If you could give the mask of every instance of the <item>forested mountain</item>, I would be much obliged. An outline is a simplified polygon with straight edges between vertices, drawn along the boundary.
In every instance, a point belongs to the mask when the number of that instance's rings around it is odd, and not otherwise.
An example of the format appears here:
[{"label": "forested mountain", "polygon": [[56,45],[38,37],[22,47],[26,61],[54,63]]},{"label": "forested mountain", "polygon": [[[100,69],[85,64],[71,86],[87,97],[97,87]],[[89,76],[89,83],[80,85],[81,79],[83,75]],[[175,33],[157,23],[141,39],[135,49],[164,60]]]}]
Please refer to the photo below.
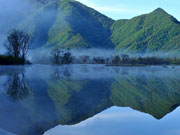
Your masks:
[{"label": "forested mountain", "polygon": [[101,48],[112,47],[110,41],[108,41],[111,34],[110,26],[113,24],[113,20],[86,6],[76,1],[70,0],[65,0],[59,1],[55,0],[51,1],[43,1],[43,4],[40,0],[38,1],[31,1],[34,7],[33,13],[24,20],[19,26],[21,28],[25,28],[33,35],[34,39],[34,48],[42,47],[75,48],[83,48],[96,47]]},{"label": "forested mountain", "polygon": [[143,15],[136,17],[133,18],[129,20],[119,20],[114,23],[111,28],[113,33],[111,37],[112,41],[116,46],[116,49],[124,49],[130,51],[146,52],[147,51],[166,51],[179,49],[180,45],[179,39],[180,35],[180,22],[178,21],[172,16],[167,13],[163,10],[163,9],[159,8],[154,11],[148,14]]},{"label": "forested mountain", "polygon": [[179,51],[180,45],[180,22],[172,16],[165,12],[163,9],[159,8],[152,12],[148,14],[141,15],[128,20],[119,20],[115,21],[103,15],[95,10],[84,5],[74,0],[26,0],[31,3],[33,8],[32,13],[23,20],[18,26],[19,28],[23,28],[30,32],[34,39],[33,48],[41,48],[39,47],[48,48],[110,48],[118,50],[123,50],[129,52],[139,52],[143,53],[147,52],[168,51]]}]

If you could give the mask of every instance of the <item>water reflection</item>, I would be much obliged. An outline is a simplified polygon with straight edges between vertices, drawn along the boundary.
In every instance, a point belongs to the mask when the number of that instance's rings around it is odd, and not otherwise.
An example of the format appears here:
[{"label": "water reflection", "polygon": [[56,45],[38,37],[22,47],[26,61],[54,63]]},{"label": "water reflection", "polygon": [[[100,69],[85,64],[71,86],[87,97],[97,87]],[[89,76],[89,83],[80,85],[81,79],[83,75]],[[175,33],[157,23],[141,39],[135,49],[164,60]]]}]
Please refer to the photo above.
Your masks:
[{"label": "water reflection", "polygon": [[52,79],[55,80],[63,78],[70,78],[71,77],[71,73],[72,71],[70,67],[63,68],[63,70],[57,66],[55,66],[52,70],[53,72],[51,76]]},{"label": "water reflection", "polygon": [[58,126],[46,132],[44,135],[97,135],[148,135],[179,135],[179,125],[180,117],[179,119],[180,108],[179,108],[174,112],[170,114],[160,121],[155,120],[157,119],[152,119],[149,115],[141,113],[137,111],[135,111],[129,108],[125,108],[113,107],[109,109],[108,109],[97,115],[78,124],[73,126]]},{"label": "water reflection", "polygon": [[30,92],[30,90],[27,78],[26,77],[24,74],[24,72],[20,73],[13,73],[8,75],[7,80],[4,85],[5,85],[5,89],[8,89],[6,90],[8,95],[14,100],[21,100],[29,96]]},{"label": "water reflection", "polygon": [[[7,130],[18,135],[41,135],[46,131],[58,125],[75,125],[113,106],[124,107],[130,107],[135,110],[152,115],[155,119],[161,119],[180,105],[180,67],[173,68],[151,67],[106,67],[102,65],[80,65],[64,66],[60,67],[56,66],[49,66],[35,65],[28,67],[0,67],[0,72],[1,88],[3,89],[0,93],[0,128]],[[22,126],[18,126],[20,122]]]}]

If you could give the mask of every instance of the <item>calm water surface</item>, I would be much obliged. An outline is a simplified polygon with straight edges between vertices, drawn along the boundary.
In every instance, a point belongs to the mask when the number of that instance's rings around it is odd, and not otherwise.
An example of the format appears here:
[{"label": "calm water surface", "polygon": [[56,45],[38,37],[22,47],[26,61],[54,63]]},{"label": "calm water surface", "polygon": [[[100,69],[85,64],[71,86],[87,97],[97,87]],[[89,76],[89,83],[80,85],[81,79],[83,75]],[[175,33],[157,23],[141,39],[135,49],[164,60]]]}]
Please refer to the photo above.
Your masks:
[{"label": "calm water surface", "polygon": [[171,67],[166,68],[160,67],[106,67],[103,65],[78,65],[62,66],[35,65],[31,66],[0,66],[0,135],[180,135],[180,116],[180,108],[178,108],[180,104],[180,67],[171,68]]}]

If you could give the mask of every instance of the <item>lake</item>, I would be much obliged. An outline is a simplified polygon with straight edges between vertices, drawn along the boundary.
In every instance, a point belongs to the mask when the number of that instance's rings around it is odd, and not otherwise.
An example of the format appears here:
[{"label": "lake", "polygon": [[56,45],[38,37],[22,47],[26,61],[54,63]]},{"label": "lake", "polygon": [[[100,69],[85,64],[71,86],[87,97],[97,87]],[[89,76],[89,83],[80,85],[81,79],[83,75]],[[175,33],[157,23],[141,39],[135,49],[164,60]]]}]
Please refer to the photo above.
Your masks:
[{"label": "lake", "polygon": [[103,65],[74,65],[60,66],[38,65],[33,65],[29,66],[0,66],[0,135],[180,135],[180,130],[179,126],[180,118],[180,108],[178,108],[180,104],[180,66],[174,67],[170,66],[166,68],[160,66],[138,67],[107,67]]}]

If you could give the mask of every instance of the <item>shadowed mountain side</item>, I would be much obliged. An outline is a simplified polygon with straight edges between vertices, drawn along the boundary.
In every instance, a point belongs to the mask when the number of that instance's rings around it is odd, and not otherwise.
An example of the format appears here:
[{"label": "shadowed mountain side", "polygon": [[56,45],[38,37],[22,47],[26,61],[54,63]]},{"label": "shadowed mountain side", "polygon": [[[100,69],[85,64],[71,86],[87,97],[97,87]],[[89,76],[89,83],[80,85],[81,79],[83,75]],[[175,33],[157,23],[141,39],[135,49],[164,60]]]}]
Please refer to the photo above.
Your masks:
[{"label": "shadowed mountain side", "polygon": [[92,47],[97,48],[105,48],[112,47],[112,43],[109,39],[111,32],[110,27],[114,21],[111,19],[101,14],[93,9],[86,6],[76,1],[72,0],[56,0],[52,1],[48,1],[43,4],[38,2],[33,2],[35,8],[37,4],[41,5],[34,9],[32,14],[25,19],[22,23],[20,23],[18,27],[23,28],[30,32],[34,38],[34,43],[33,48],[45,47],[52,48],[52,47],[59,48],[88,48]]}]

